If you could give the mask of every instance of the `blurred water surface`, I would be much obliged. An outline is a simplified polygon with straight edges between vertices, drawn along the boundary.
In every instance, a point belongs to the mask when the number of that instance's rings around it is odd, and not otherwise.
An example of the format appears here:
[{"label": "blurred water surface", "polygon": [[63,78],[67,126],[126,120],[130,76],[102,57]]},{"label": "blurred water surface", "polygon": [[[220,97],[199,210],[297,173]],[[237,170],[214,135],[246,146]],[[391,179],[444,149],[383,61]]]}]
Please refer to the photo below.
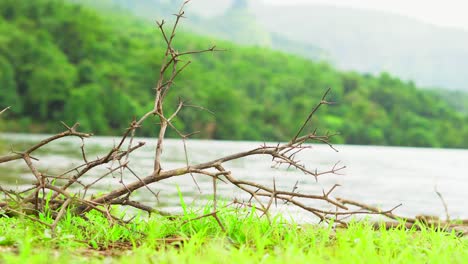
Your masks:
[{"label": "blurred water surface", "polygon": [[[227,163],[225,167],[232,172],[235,177],[252,180],[265,185],[272,186],[275,179],[277,189],[292,190],[298,180],[298,191],[302,193],[319,194],[337,183],[342,185],[334,192],[335,196],[352,199],[387,209],[399,204],[404,204],[394,212],[401,215],[412,216],[419,214],[445,216],[443,205],[435,192],[436,188],[443,196],[448,206],[449,213],[452,218],[468,218],[468,150],[367,146],[337,145],[338,152],[325,145],[313,145],[311,149],[304,151],[298,158],[309,168],[328,171],[338,161],[347,167],[340,175],[322,175],[316,183],[314,178],[291,169],[283,168],[275,169],[271,167],[271,158],[266,156],[249,157]],[[212,180],[205,176],[194,176],[201,189],[201,193],[190,176],[183,176],[156,183],[150,186],[154,193],[159,193],[158,201],[151,192],[144,188],[134,194],[134,199],[168,211],[178,211],[180,207],[179,189],[186,203],[200,205],[204,205],[212,193]],[[81,163],[80,140],[75,138],[67,138],[54,142],[33,155],[41,161],[36,163],[43,172],[58,173]],[[222,156],[258,147],[264,142],[189,140],[187,144],[188,155],[190,164],[208,161]],[[31,185],[33,179],[22,160],[0,165],[0,184],[11,189],[20,189]],[[155,139],[137,138],[136,142],[141,141],[146,142],[145,146],[134,153],[130,159],[130,166],[140,178],[152,172]],[[170,139],[165,141],[163,165],[164,170],[186,166],[183,142],[179,140]],[[86,140],[88,160],[102,155],[119,139],[108,137],[94,137]],[[46,136],[43,135],[13,134],[2,134],[0,137],[7,141],[13,150],[20,150]],[[131,173],[125,173],[122,178],[118,173],[107,177],[97,185],[91,192],[104,192],[121,185],[119,181],[126,183],[137,180]],[[249,199],[233,186],[219,183],[217,192],[226,202],[233,198]],[[277,210],[298,219],[309,219],[310,214],[287,205],[279,204]],[[94,171],[82,180],[86,185],[108,170],[106,166]]]}]

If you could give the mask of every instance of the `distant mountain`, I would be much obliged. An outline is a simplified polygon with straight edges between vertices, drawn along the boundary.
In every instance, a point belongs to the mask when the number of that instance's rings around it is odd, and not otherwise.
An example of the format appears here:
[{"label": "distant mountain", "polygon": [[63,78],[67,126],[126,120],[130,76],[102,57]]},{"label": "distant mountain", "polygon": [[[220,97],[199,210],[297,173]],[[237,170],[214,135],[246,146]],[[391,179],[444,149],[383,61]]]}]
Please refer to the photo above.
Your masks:
[{"label": "distant mountain", "polygon": [[362,72],[375,73],[386,71],[408,80],[415,80],[418,85],[427,86],[435,86],[454,89],[468,90],[468,77],[465,72],[468,67],[468,32],[456,29],[439,27],[421,22],[415,19],[388,13],[347,8],[340,8],[322,5],[310,5],[278,6],[261,4],[257,3],[251,7],[257,18],[257,22],[270,31],[298,42],[316,45],[328,51],[332,59],[333,64],[342,69],[350,69]]},{"label": "distant mountain", "polygon": [[[187,6],[187,21],[181,25],[187,30],[200,34],[230,41],[238,44],[265,47],[299,55],[313,60],[330,61],[330,56],[326,51],[313,44],[300,41],[295,41],[281,34],[267,30],[264,26],[257,23],[256,16],[250,8],[250,1],[242,0],[235,0],[231,1],[227,0],[216,1],[204,0],[193,0]],[[173,14],[180,6],[183,0],[103,0],[99,1],[89,0],[67,0],[70,2],[85,4],[101,10],[126,11],[143,18],[154,20],[162,18],[167,18],[169,14]]]},{"label": "distant mountain", "polygon": [[[373,73],[388,72],[407,80],[414,80],[419,86],[455,89],[468,91],[468,77],[465,72],[468,67],[468,32],[457,29],[439,27],[406,17],[384,12],[310,4],[300,5],[270,5],[257,1],[236,0],[193,0],[188,10],[199,15],[189,14],[191,30],[243,44],[259,45],[294,53],[309,58],[329,61],[340,69],[353,70],[363,73]],[[177,0],[106,0],[123,7],[138,15],[154,19],[163,10],[174,9],[182,2]]]}]

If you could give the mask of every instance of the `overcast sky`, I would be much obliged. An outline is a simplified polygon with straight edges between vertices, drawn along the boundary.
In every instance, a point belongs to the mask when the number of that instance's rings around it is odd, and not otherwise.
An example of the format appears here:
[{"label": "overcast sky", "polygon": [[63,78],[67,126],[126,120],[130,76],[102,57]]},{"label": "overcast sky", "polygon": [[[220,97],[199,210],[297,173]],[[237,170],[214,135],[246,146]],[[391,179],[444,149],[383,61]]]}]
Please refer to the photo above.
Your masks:
[{"label": "overcast sky", "polygon": [[346,7],[362,8],[386,11],[404,15],[437,25],[461,28],[468,31],[468,0],[263,0],[264,2],[278,4],[316,3]]}]

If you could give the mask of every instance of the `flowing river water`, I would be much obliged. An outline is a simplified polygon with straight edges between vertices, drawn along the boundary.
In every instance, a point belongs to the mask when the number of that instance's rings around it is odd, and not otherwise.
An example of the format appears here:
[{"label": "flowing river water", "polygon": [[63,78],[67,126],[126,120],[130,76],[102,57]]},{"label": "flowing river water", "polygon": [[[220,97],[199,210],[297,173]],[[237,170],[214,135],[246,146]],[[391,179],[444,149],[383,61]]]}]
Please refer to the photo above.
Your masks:
[{"label": "flowing river water", "polygon": [[[337,145],[338,153],[326,145],[314,144],[300,155],[299,159],[309,168],[321,170],[330,170],[337,161],[346,166],[341,175],[322,175],[318,180],[294,170],[285,168],[273,169],[270,157],[254,156],[227,163],[225,167],[240,179],[248,179],[271,187],[275,179],[277,189],[292,190],[297,181],[299,193],[320,194],[337,183],[341,185],[333,194],[337,197],[343,197],[387,209],[403,203],[394,213],[406,216],[425,214],[446,217],[443,205],[435,190],[442,195],[448,207],[450,218],[468,218],[468,150],[393,147]],[[201,191],[201,193],[190,176],[184,176],[171,179],[151,185],[152,192],[160,194],[158,200],[146,189],[137,192],[134,198],[144,203],[169,211],[180,211],[180,192],[186,203],[203,204],[207,201],[212,193],[212,179],[207,177],[195,176]],[[80,140],[75,138],[66,138],[57,141],[34,154],[41,170],[50,174],[57,173],[81,163]],[[187,144],[189,162],[193,164],[210,160],[226,155],[255,148],[263,144],[261,142],[189,140]],[[21,160],[12,163],[0,164],[0,185],[5,188],[20,189],[31,185],[33,178]],[[146,142],[145,146],[134,153],[130,159],[130,167],[140,178],[148,175],[152,171],[155,139],[139,138],[135,140]],[[184,144],[180,140],[170,139],[165,141],[163,164],[164,170],[186,166]],[[86,141],[88,159],[102,155],[119,139],[108,137],[94,137]],[[41,135],[17,134],[1,134],[0,138],[15,150],[19,150],[47,136]],[[248,198],[234,187],[222,183],[218,184],[218,194],[223,200],[228,201],[233,198],[244,199]],[[105,192],[120,185],[121,176],[116,174],[105,178],[91,191],[96,192]],[[287,205],[279,204],[277,210],[292,216],[296,219],[307,219],[310,214]],[[83,183],[90,183],[99,175],[105,172],[107,168],[101,168],[83,179]],[[128,174],[121,179],[127,183],[136,180],[135,176]]]}]

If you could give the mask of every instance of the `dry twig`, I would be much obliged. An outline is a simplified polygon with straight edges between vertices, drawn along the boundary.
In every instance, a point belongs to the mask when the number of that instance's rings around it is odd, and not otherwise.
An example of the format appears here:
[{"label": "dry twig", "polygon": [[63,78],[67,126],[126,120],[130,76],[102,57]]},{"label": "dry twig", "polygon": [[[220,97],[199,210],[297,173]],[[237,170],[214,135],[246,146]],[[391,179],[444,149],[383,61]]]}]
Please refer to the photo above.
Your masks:
[{"label": "dry twig", "polygon": [[[123,222],[110,213],[109,207],[113,205],[130,206],[150,213],[159,211],[131,199],[132,195],[141,188],[146,188],[158,199],[158,193],[153,192],[149,185],[171,178],[197,174],[212,178],[213,184],[213,212],[195,219],[212,216],[224,231],[224,227],[218,216],[217,191],[217,182],[221,181],[241,190],[251,197],[248,201],[235,200],[235,204],[243,206],[252,206],[253,199],[264,214],[268,217],[273,201],[276,207],[279,201],[296,206],[313,214],[324,222],[356,214],[381,214],[392,218],[392,210],[380,211],[373,208],[359,205],[362,210],[352,212],[344,205],[350,201],[331,197],[338,184],[322,194],[305,194],[298,192],[297,182],[292,190],[280,190],[273,180],[273,187],[265,186],[252,181],[237,179],[232,172],[224,167],[226,162],[257,155],[265,155],[271,157],[275,167],[284,166],[295,169],[316,180],[321,176],[329,174],[339,174],[345,167],[337,163],[329,170],[319,172],[296,159],[297,154],[311,148],[307,144],[313,142],[325,143],[334,149],[330,142],[331,134],[320,135],[315,132],[302,134],[312,118],[322,106],[333,103],[326,100],[330,89],[326,91],[318,104],[311,110],[303,124],[289,142],[275,145],[264,144],[248,151],[237,153],[198,164],[190,164],[187,153],[186,140],[194,133],[184,134],[175,128],[173,121],[185,107],[202,107],[185,104],[181,99],[175,111],[169,114],[165,112],[164,100],[172,88],[176,77],[190,65],[191,61],[183,62],[181,57],[209,52],[222,51],[213,46],[203,50],[178,52],[174,45],[177,28],[185,14],[184,7],[190,1],[185,1],[178,13],[175,14],[176,20],[170,31],[165,30],[165,21],[156,22],[166,44],[166,48],[159,72],[159,77],[154,89],[154,107],[139,118],[132,120],[117,144],[102,157],[91,160],[86,156],[85,140],[93,134],[78,132],[78,123],[70,127],[64,124],[66,131],[49,137],[25,150],[0,157],[0,163],[23,159],[35,180],[33,188],[11,195],[0,188],[0,192],[7,194],[7,201],[0,203],[0,207],[12,211],[19,211],[14,208],[9,208],[8,200],[21,199],[20,204],[32,204],[36,211],[43,211],[46,199],[50,197],[48,210],[54,210],[55,222],[49,226],[53,231],[67,208],[76,214],[81,215],[91,210],[100,212],[112,221]],[[48,175],[36,167],[32,154],[44,146],[64,137],[79,137],[82,142],[80,149],[83,163],[70,169],[60,175]],[[157,118],[159,122],[152,170],[144,177],[138,176],[129,166],[132,153],[142,147],[145,142],[133,143],[136,132],[149,118]],[[168,128],[175,130],[183,140],[186,162],[185,166],[170,170],[164,170],[162,164],[165,136]],[[87,193],[90,188],[113,173],[119,173],[121,179],[114,189],[97,197]],[[106,173],[93,177],[91,183],[85,185],[80,180],[85,177],[91,177],[91,171],[110,163]],[[312,207],[305,200],[319,201],[337,208],[337,211]],[[122,179],[124,172],[128,172],[137,179],[125,185]],[[70,187],[81,185],[76,192]],[[8,108],[0,111],[2,115]],[[57,180],[54,184],[50,180]],[[24,198],[23,193],[28,193]]]}]

